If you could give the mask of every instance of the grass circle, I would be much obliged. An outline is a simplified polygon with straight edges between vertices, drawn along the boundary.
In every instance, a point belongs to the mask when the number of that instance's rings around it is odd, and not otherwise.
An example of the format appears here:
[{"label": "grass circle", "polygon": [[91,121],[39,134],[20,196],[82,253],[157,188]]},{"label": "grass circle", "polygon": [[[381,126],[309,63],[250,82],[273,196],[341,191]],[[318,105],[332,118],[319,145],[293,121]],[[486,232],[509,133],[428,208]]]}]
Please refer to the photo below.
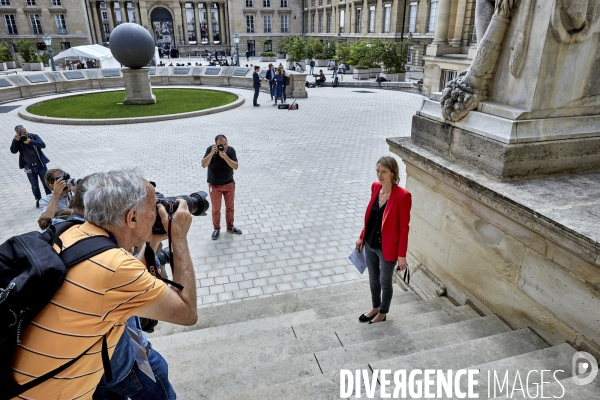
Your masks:
[{"label": "grass circle", "polygon": [[29,113],[46,117],[80,119],[99,119],[128,118],[156,116],[185,113],[213,108],[232,103],[239,98],[234,94],[220,91],[200,89],[152,89],[156,99],[156,104],[144,105],[123,105],[126,95],[125,90],[84,94],[49,100],[35,104],[26,109]]}]

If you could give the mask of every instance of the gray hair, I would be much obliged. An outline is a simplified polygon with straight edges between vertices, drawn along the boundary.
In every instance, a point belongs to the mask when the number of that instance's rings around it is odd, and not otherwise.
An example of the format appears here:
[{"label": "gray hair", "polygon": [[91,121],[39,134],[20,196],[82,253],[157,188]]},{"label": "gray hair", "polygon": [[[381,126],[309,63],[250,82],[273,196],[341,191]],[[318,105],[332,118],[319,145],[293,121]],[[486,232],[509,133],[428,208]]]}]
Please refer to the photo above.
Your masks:
[{"label": "gray hair", "polygon": [[105,229],[113,227],[121,227],[124,223],[124,217],[129,210],[134,210],[138,213],[142,211],[144,203],[148,194],[148,189],[146,181],[140,173],[136,170],[120,170],[104,173],[96,173],[89,176],[85,186],[84,200],[85,220],[95,225]]},{"label": "gray hair", "polygon": [[17,132],[25,127],[22,125],[18,125],[14,128],[15,130],[15,132]]}]

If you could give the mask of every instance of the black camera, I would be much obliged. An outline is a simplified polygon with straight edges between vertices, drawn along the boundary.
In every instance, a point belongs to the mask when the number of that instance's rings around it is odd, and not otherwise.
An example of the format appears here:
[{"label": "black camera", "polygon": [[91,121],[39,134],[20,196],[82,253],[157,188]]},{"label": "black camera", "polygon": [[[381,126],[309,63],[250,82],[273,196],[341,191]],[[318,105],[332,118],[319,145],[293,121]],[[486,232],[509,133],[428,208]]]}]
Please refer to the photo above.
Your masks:
[{"label": "black camera", "polygon": [[77,184],[82,180],[80,179],[71,178],[69,174],[65,172],[64,172],[59,175],[55,177],[55,181],[62,178],[65,182],[67,186],[77,186]]},{"label": "black camera", "polygon": [[25,134],[19,134],[19,141],[21,142],[25,142],[28,138],[29,137]]},{"label": "black camera", "polygon": [[168,246],[159,252],[155,255],[160,263],[161,267],[161,270],[163,270],[162,266],[166,265],[171,263],[171,252]]},{"label": "black camera", "polygon": [[217,147],[218,151],[224,151],[224,146],[222,145],[218,145]]},{"label": "black camera", "polygon": [[[177,199],[182,199],[186,201],[191,214],[195,216],[205,216],[210,204],[207,200],[207,192],[199,191],[186,196],[165,197],[160,193],[156,192],[157,200],[156,204],[162,204],[170,215],[176,211],[178,206]],[[152,228],[153,233],[165,235],[166,231],[161,220],[160,215],[157,214],[155,222]]]}]

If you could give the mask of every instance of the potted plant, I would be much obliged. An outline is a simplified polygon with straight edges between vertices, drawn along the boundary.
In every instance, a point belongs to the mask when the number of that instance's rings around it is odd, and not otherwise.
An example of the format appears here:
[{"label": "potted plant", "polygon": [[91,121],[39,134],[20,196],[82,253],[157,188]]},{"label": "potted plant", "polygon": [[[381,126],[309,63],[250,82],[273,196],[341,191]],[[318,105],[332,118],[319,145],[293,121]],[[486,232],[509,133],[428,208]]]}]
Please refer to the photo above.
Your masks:
[{"label": "potted plant", "polygon": [[350,50],[350,56],[354,66],[353,72],[353,78],[358,79],[368,79],[370,75],[370,67],[377,62],[377,48],[373,41],[370,41],[357,41],[352,44]]},{"label": "potted plant", "polygon": [[22,67],[24,71],[30,70],[30,63],[34,63],[38,56],[36,49],[32,42],[26,39],[19,39],[15,44],[16,49],[23,61]]},{"label": "potted plant", "polygon": [[309,46],[311,51],[309,51],[309,58],[315,58],[315,67],[326,67],[328,63],[328,60],[325,55],[324,50],[324,46],[320,39],[310,37],[309,42]]},{"label": "potted plant", "polygon": [[370,73],[370,65],[360,64],[355,66],[352,73],[353,75],[353,79],[359,79],[357,80],[365,79],[369,79]]},{"label": "potted plant", "polygon": [[43,64],[41,56],[36,52],[34,53],[34,57],[32,60],[29,64],[29,70],[32,71],[43,71],[44,69],[44,64]]},{"label": "potted plant", "polygon": [[10,55],[9,49],[7,44],[5,43],[0,43],[0,71],[4,71],[8,69],[7,64],[8,59]]},{"label": "potted plant", "polygon": [[357,63],[355,60],[351,59],[349,59],[346,63],[347,68],[346,68],[349,73],[353,73],[354,69],[357,64]]},{"label": "potted plant", "polygon": [[406,63],[410,44],[407,42],[385,42],[383,45],[383,52],[381,53],[381,57],[383,64],[383,71],[381,74],[386,80],[396,82],[403,82],[406,78]]},{"label": "potted plant", "polygon": [[269,51],[267,52],[261,52],[260,55],[260,61],[263,62],[276,62],[275,52]]},{"label": "potted plant", "polygon": [[292,69],[296,62],[300,64],[304,70],[306,67],[306,62],[304,61],[307,56],[308,47],[306,38],[300,35],[292,35],[287,37],[283,40],[279,42],[280,49],[288,55],[288,69]]}]

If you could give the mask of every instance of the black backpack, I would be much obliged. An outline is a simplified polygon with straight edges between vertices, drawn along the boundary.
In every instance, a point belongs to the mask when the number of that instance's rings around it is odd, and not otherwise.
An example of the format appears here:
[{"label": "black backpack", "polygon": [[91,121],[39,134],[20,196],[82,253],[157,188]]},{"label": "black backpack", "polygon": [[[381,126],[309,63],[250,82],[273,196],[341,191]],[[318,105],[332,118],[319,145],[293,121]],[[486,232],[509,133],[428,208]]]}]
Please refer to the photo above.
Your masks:
[{"label": "black backpack", "polygon": [[[32,232],[12,237],[0,246],[0,384],[2,388],[0,399],[10,399],[38,385],[64,370],[73,364],[90,349],[54,370],[23,385],[17,384],[12,378],[12,361],[15,350],[20,341],[20,336],[29,324],[51,299],[64,281],[68,268],[104,251],[118,247],[111,239],[105,236],[95,236],[83,239],[58,254],[53,247],[54,243],[62,250],[62,243],[59,236],[68,229],[81,222],[70,220],[50,227],[45,232]],[[108,381],[112,380],[105,335],[102,346],[102,355],[105,372]]]},{"label": "black backpack", "polygon": [[336,76],[333,82],[333,85],[331,86],[336,87],[338,86],[338,81],[339,83],[338,77]]},{"label": "black backpack", "polygon": [[284,85],[289,86],[290,84],[290,77],[286,75],[285,77],[284,75]]}]

